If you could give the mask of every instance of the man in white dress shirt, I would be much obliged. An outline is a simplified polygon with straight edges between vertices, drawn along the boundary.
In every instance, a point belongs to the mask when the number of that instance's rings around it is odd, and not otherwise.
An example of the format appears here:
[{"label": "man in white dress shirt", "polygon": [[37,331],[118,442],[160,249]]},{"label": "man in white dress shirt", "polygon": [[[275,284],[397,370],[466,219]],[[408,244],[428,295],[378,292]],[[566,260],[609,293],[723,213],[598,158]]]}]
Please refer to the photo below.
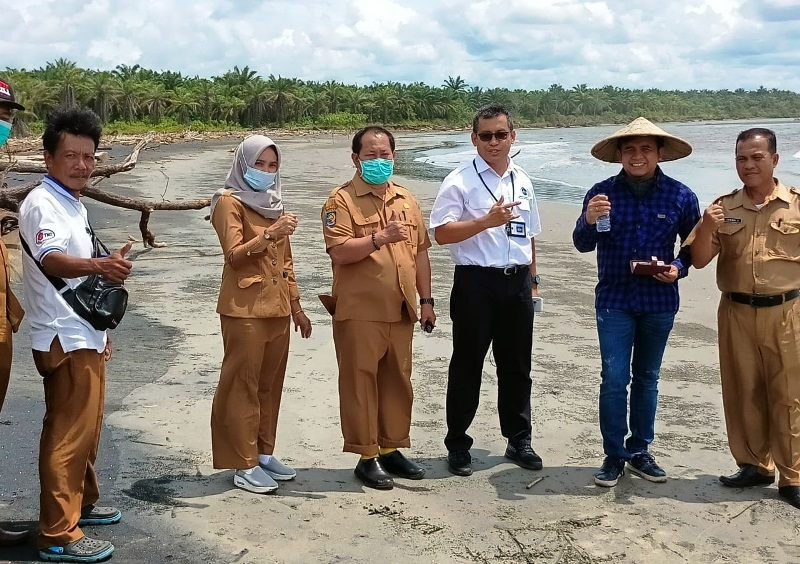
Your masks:
[{"label": "man in white dress shirt", "polygon": [[448,245],[455,267],[450,309],[453,326],[453,352],[449,367],[446,409],[448,430],[445,440],[449,470],[456,475],[469,476],[472,472],[471,448],[473,440],[467,433],[477,411],[484,360],[491,344],[497,368],[498,386],[498,409],[502,435],[509,440],[505,456],[522,467],[534,470],[542,469],[542,460],[531,447],[531,359],[534,309],[533,297],[538,295],[534,237],[541,232],[539,215],[531,180],[525,172],[510,159],[509,153],[516,136],[508,111],[500,106],[488,106],[478,111],[473,122],[472,141],[479,155],[450,173],[442,183],[431,214],[429,227],[438,244]]}]

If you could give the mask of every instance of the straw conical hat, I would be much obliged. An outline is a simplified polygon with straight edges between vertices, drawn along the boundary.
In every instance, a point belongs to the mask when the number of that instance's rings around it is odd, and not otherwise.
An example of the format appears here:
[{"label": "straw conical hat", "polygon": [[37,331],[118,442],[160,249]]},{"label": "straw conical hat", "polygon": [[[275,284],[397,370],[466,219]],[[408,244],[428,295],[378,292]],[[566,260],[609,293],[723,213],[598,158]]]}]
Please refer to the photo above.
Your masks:
[{"label": "straw conical hat", "polygon": [[683,139],[669,134],[643,117],[639,117],[623,128],[595,144],[592,148],[591,152],[594,157],[603,161],[615,163],[620,163],[618,148],[619,139],[625,137],[648,136],[656,136],[663,138],[663,147],[661,151],[661,161],[667,161],[676,160],[690,155],[692,151],[691,145]]}]

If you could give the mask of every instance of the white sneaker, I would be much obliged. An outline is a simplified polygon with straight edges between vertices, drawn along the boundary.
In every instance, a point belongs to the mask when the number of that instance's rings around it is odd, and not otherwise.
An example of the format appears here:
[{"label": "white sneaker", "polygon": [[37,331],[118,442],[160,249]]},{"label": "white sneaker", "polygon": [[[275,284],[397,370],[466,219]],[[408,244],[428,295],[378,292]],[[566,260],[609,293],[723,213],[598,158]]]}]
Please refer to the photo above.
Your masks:
[{"label": "white sneaker", "polygon": [[249,470],[235,470],[233,478],[233,482],[235,486],[250,492],[262,494],[273,492],[278,489],[278,485],[259,465]]},{"label": "white sneaker", "polygon": [[291,480],[296,477],[296,471],[284,464],[274,456],[272,456],[269,463],[265,464],[259,463],[260,468],[264,470],[264,472],[273,478],[274,480],[283,481]]}]

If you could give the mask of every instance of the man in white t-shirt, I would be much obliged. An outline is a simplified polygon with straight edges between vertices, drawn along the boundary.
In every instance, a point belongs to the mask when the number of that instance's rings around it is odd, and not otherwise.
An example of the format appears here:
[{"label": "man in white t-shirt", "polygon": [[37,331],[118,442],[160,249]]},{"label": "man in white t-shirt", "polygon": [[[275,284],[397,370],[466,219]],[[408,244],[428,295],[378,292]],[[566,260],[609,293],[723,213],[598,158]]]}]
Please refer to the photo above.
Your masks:
[{"label": "man in white t-shirt", "polygon": [[45,274],[64,280],[69,288],[74,288],[90,275],[98,274],[114,282],[122,282],[129,276],[132,264],[125,257],[131,243],[108,256],[96,256],[86,209],[79,199],[95,166],[95,152],[100,140],[102,126],[97,116],[88,109],[69,108],[56,110],[47,119],[43,136],[44,155],[48,174],[20,205],[20,233],[31,254],[23,254],[23,281],[27,300],[34,362],[43,379],[46,407],[39,452],[40,496],[40,529],[38,544],[42,560],[69,562],[99,561],[108,557],[115,551],[112,543],[85,537],[79,526],[113,524],[122,518],[119,509],[95,506],[99,498],[99,488],[94,469],[104,408],[105,382],[105,365],[111,356],[111,342],[104,331],[98,331],[71,309]]},{"label": "man in white t-shirt", "polygon": [[523,468],[540,470],[543,461],[531,447],[531,361],[534,308],[533,297],[538,297],[539,277],[537,273],[534,238],[541,230],[538,209],[530,177],[508,156],[516,135],[509,112],[501,106],[489,106],[478,111],[473,122],[472,141],[479,155],[449,174],[442,183],[431,213],[429,227],[438,244],[448,244],[455,270],[450,307],[453,329],[453,352],[449,366],[446,411],[448,431],[444,442],[448,452],[448,467],[453,474],[465,476],[472,474],[470,449],[474,440],[467,433],[477,411],[484,360],[491,344],[496,363],[498,383],[498,410],[502,435],[508,439],[505,456]]}]

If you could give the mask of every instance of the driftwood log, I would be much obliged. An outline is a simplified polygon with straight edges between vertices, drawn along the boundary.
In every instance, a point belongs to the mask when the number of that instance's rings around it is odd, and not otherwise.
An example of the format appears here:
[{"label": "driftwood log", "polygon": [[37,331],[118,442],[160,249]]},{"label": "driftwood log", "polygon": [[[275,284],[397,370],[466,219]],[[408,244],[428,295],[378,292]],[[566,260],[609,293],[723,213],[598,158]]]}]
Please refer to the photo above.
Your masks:
[{"label": "driftwood log", "polygon": [[[202,209],[210,205],[210,199],[201,199],[178,201],[153,201],[123,196],[100,189],[96,186],[104,179],[118,173],[130,171],[136,166],[140,152],[147,144],[150,139],[146,138],[137,143],[124,161],[118,164],[97,166],[92,174],[92,179],[81,195],[106,204],[127,209],[141,211],[139,226],[144,247],[164,246],[156,242],[155,238],[148,225],[152,212],[163,210],[193,210]],[[40,184],[38,180],[10,188],[4,183],[6,174],[10,172],[27,173],[47,173],[45,166],[33,161],[13,162],[0,164],[0,209],[16,214],[22,201],[33,188]]]}]

